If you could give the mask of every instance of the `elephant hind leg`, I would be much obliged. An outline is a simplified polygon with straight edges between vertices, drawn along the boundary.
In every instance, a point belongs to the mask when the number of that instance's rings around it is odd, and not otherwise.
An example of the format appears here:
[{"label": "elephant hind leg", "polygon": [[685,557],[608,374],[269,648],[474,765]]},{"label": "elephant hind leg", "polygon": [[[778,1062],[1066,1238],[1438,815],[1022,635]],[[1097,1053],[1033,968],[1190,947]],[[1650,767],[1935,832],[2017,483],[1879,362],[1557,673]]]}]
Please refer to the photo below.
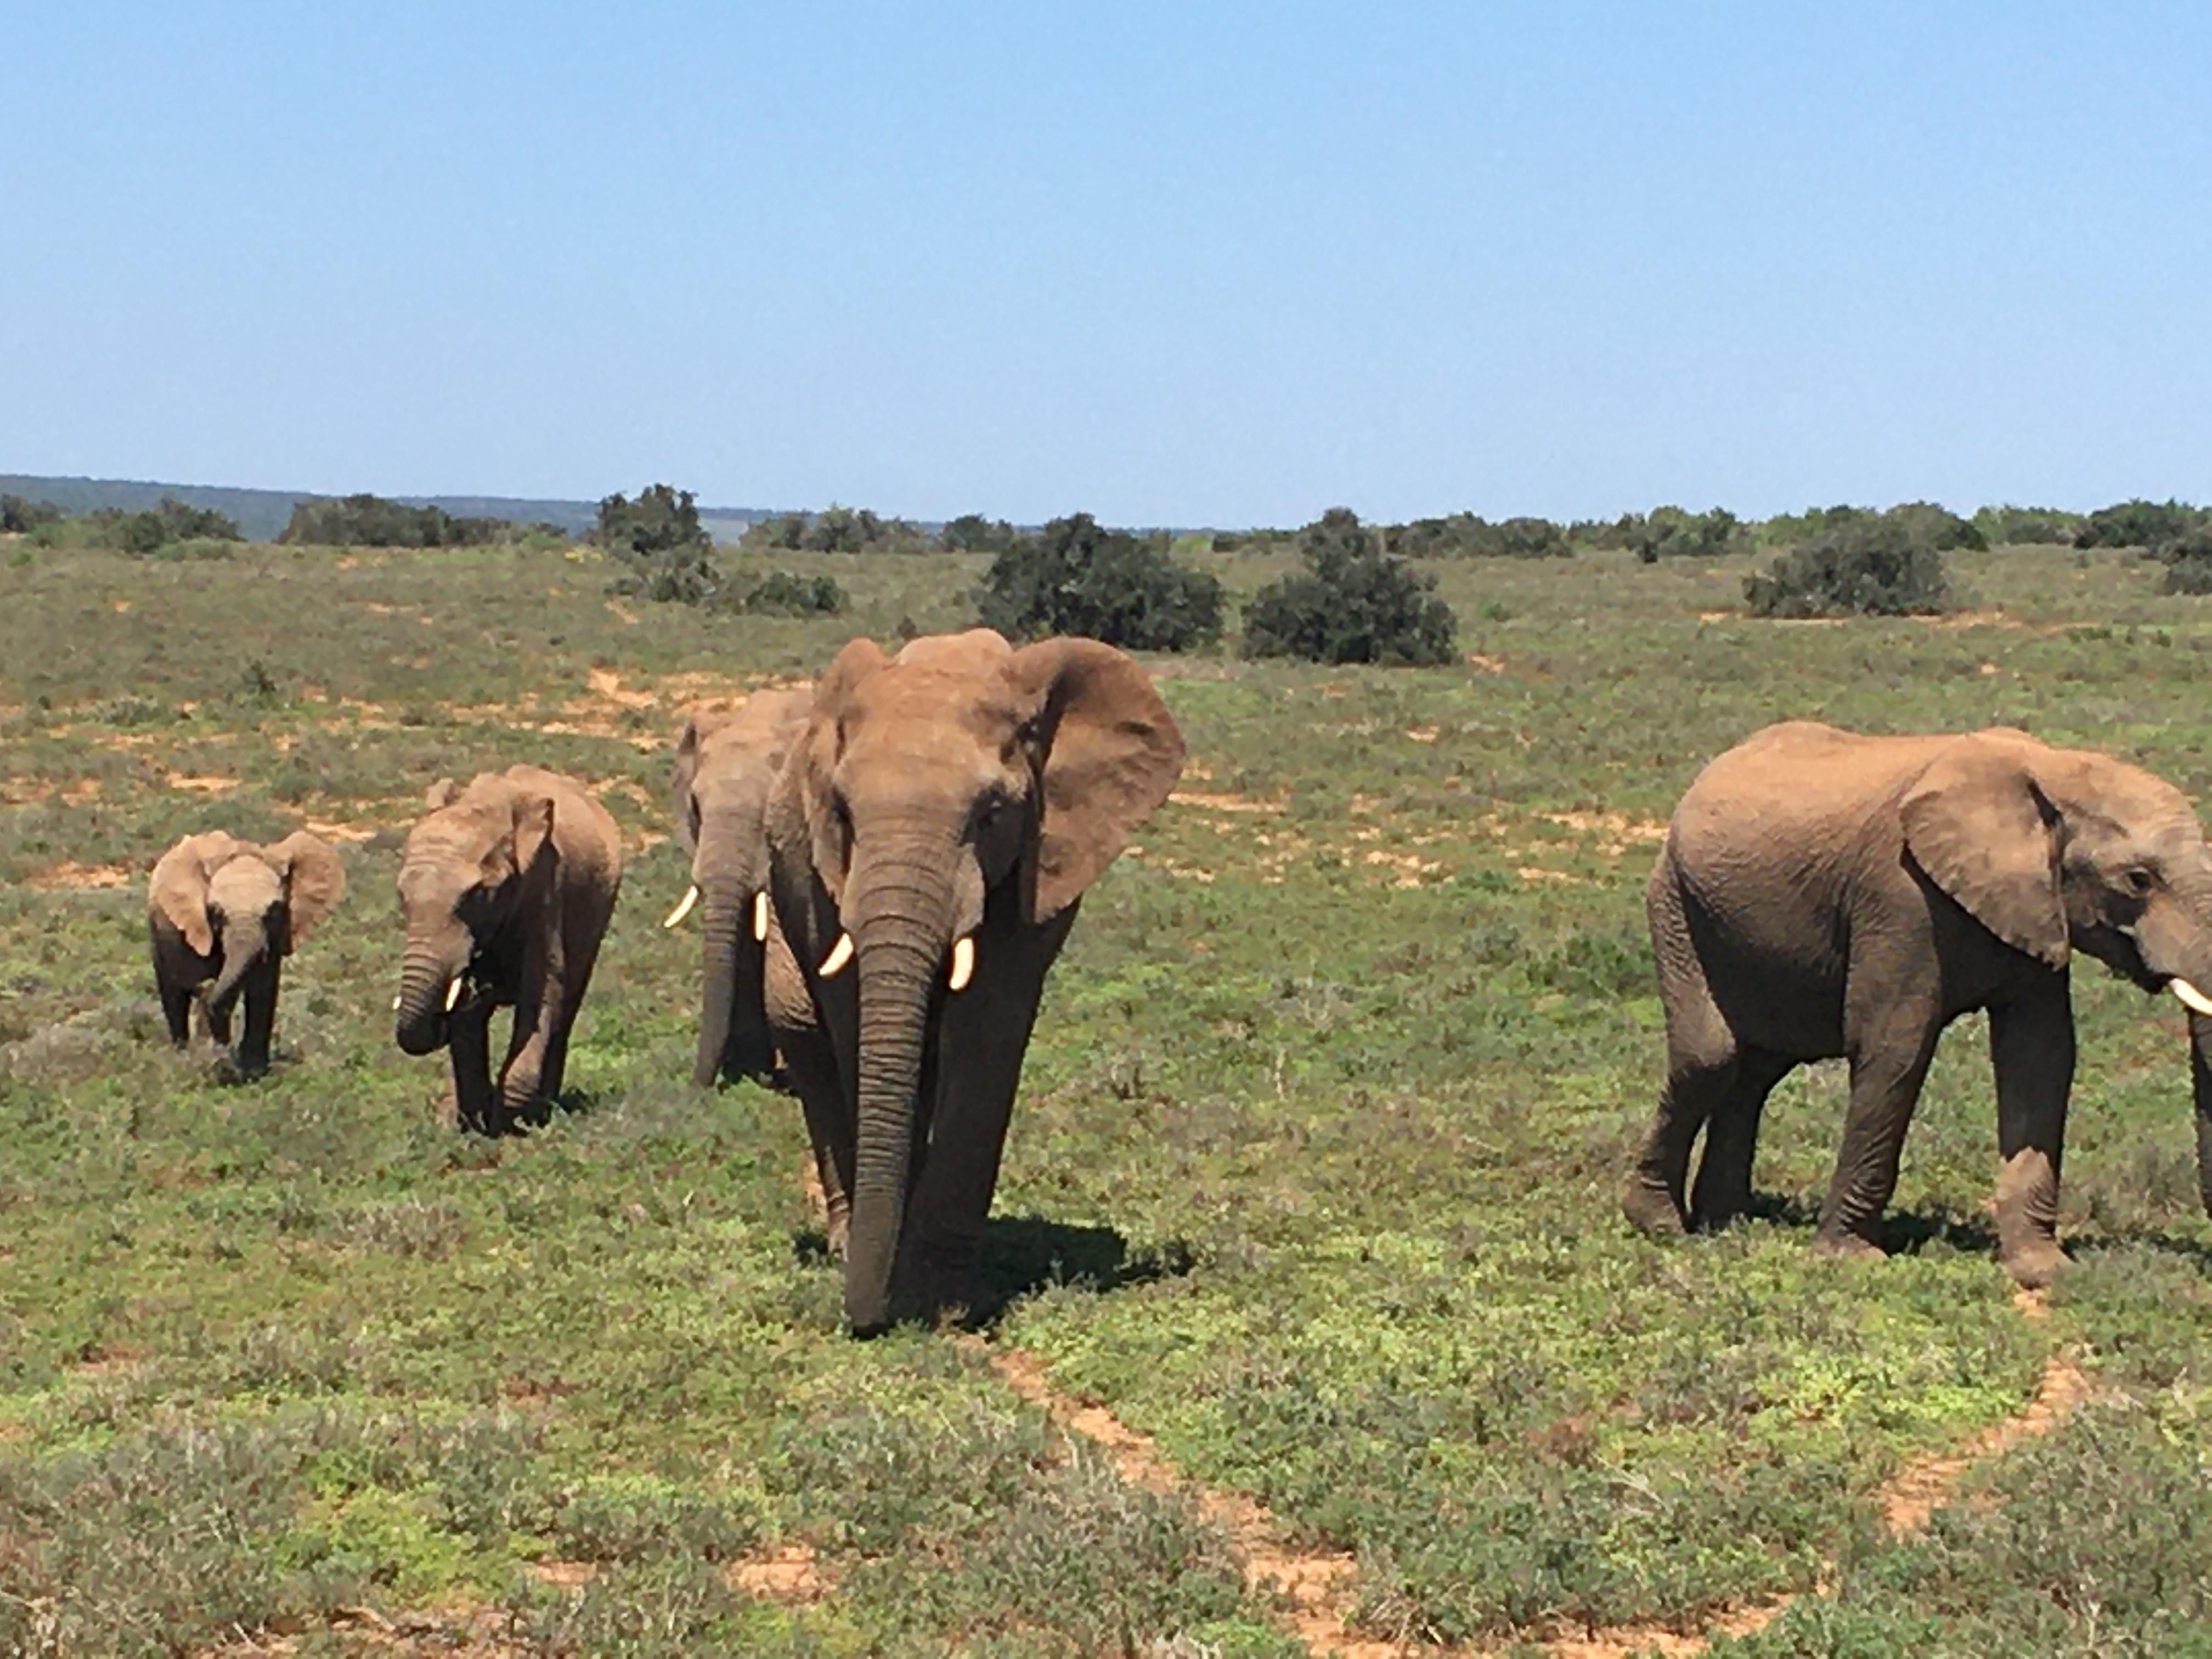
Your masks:
[{"label": "elephant hind leg", "polygon": [[1692,1218],[1699,1229],[1716,1229],[1730,1224],[1748,1208],[1752,1194],[1752,1173],[1759,1126],[1767,1097],[1796,1061],[1771,1050],[1747,1047],[1740,1051],[1730,1085],[1712,1103],[1691,1203]]},{"label": "elephant hind leg", "polygon": [[811,1149],[814,1172],[823,1194],[824,1236],[832,1253],[842,1254],[848,1226],[855,1150],[855,1128],[830,1040],[817,1030],[782,1028],[778,1034],[785,1064],[801,1102]]},{"label": "elephant hind leg", "polygon": [[1648,911],[1666,1014],[1668,1069],[1658,1106],[1623,1195],[1623,1211],[1632,1224],[1654,1236],[1677,1236],[1686,1230],[1685,1196],[1690,1157],[1696,1138],[1735,1085],[1740,1054],[1737,1038],[1711,993],[1686,921],[1681,897],[1664,864],[1649,891]]}]

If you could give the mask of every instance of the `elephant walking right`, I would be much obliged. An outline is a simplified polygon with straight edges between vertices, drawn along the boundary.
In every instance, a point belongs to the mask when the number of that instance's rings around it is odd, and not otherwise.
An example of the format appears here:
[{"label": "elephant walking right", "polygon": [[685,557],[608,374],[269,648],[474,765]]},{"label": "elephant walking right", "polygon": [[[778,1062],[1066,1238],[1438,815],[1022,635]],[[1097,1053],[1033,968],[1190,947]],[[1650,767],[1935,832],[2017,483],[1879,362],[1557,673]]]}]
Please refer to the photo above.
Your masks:
[{"label": "elephant walking right", "polygon": [[675,769],[675,810],[678,835],[690,860],[690,887],[665,925],[674,927],[696,903],[702,906],[701,1006],[693,1083],[702,1089],[722,1079],[768,1076],[774,1069],[775,1046],[763,1004],[763,973],[770,914],[765,809],[779,769],[811,710],[811,689],[756,692],[734,713],[694,712],[687,720],[677,746]]},{"label": "elephant walking right", "polygon": [[[617,828],[605,809],[571,778],[520,764],[503,773],[480,774],[465,787],[441,779],[427,793],[428,813],[409,834],[398,883],[408,929],[400,990],[394,1002],[396,1041],[408,1054],[450,1052],[457,1115],[463,1127],[505,1133],[517,1117],[540,1123],[562,1086],[568,1039],[618,892],[622,870]],[[489,1060],[489,1019],[500,1005],[515,1009],[510,1043],[495,1086]]]}]

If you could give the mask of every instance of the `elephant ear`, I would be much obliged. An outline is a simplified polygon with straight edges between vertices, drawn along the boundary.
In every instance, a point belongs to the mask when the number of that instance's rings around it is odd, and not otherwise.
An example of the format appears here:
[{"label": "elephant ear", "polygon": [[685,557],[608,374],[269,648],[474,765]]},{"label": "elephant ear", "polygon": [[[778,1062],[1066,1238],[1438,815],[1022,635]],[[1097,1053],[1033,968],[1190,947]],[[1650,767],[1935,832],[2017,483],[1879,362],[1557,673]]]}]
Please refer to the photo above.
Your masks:
[{"label": "elephant ear", "polygon": [[1909,789],[1899,804],[1907,848],[1912,859],[1941,889],[1997,938],[2055,969],[2065,966],[2070,955],[2070,939],[2058,880],[2056,812],[2017,747],[1975,734],[1951,744]]},{"label": "elephant ear", "polygon": [[235,853],[237,844],[223,831],[187,836],[165,853],[155,866],[149,883],[149,908],[177,929],[189,948],[198,957],[211,956],[215,944],[208,903],[210,885],[215,869]]},{"label": "elephant ear", "polygon": [[514,859],[518,872],[528,872],[535,865],[552,837],[556,804],[551,795],[519,793],[514,801]]},{"label": "elephant ear", "polygon": [[848,830],[836,810],[830,783],[842,748],[841,725],[849,702],[860,686],[890,660],[872,640],[856,637],[841,650],[815,686],[811,712],[787,764],[796,768],[814,868],[832,900],[840,902],[850,853]]},{"label": "elephant ear", "polygon": [[339,856],[326,842],[307,832],[297,831],[264,852],[264,857],[284,883],[288,925],[284,949],[287,955],[331,914],[344,894],[345,875]]},{"label": "elephant ear", "polygon": [[453,805],[459,797],[462,792],[461,786],[451,778],[440,778],[430,786],[425,793],[425,805],[430,811],[439,811]]},{"label": "elephant ear", "polygon": [[1094,640],[1060,637],[1030,645],[1012,654],[1009,671],[1023,691],[1037,701],[1035,726],[1043,744],[1042,819],[1036,857],[1032,917],[1041,922],[1064,909],[1118,855],[1135,826],[1165,799],[1180,773],[1186,748],[1174,719],[1140,666],[1122,651]]},{"label": "elephant ear", "polygon": [[677,744],[673,781],[674,817],[679,839],[688,858],[696,855],[697,836],[694,819],[691,792],[698,769],[703,732],[700,715],[695,712],[687,718]]}]

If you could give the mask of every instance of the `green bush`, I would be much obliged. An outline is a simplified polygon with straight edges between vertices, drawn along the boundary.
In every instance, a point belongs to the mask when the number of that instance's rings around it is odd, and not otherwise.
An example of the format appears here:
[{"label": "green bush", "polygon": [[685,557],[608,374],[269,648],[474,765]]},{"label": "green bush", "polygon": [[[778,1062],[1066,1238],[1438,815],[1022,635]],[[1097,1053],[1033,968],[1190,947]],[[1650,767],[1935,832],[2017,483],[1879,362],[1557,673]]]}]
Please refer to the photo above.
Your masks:
[{"label": "green bush", "polygon": [[1409,559],[1479,556],[1546,557],[1570,556],[1573,550],[1565,531],[1551,521],[1534,517],[1516,517],[1493,524],[1472,513],[1465,512],[1383,527],[1379,541],[1383,551]]},{"label": "green bush", "polygon": [[1953,608],[1953,598],[1942,552],[1913,537],[1903,522],[1886,518],[1851,520],[1778,556],[1765,569],[1746,579],[1746,596],[1753,615],[1783,617],[1937,613]]},{"label": "green bush", "polygon": [[481,516],[459,517],[434,506],[412,506],[365,492],[335,499],[304,501],[295,504],[289,520],[277,538],[279,544],[304,545],[428,548],[488,544],[514,538],[523,533],[522,527],[496,518]]},{"label": "green bush", "polygon": [[2205,510],[2172,499],[2162,503],[2137,499],[2103,507],[2090,514],[2074,535],[2073,544],[2079,549],[2143,547],[2156,548],[2173,541],[2207,520]]},{"label": "green bush", "polygon": [[593,538],[629,568],[609,583],[608,592],[654,601],[703,606],[714,604],[722,595],[726,577],[714,561],[712,537],[700,522],[693,493],[657,483],[642,490],[634,502],[618,492],[600,501]]},{"label": "green bush", "polygon": [[939,544],[945,550],[1001,553],[1010,550],[1019,539],[1018,533],[1008,521],[987,520],[982,514],[970,513],[945,522],[939,536]]},{"label": "green bush", "polygon": [[1972,520],[1988,546],[2070,544],[2084,523],[2083,514],[2057,508],[2021,507],[2008,504],[1978,508]]},{"label": "green bush", "polygon": [[189,540],[242,541],[242,535],[237,523],[218,510],[192,507],[172,497],[164,497],[157,507],[131,513],[106,508],[88,515],[88,545],[108,547],[138,556],[152,555],[170,544]]},{"label": "green bush", "polygon": [[1943,551],[1964,549],[1980,550],[1989,545],[1984,534],[1973,522],[1934,502],[1917,501],[1895,505],[1881,515],[1883,520],[1901,529],[1915,543]]},{"label": "green bush", "polygon": [[1101,527],[1089,514],[1076,514],[1048,523],[1033,541],[1020,541],[994,558],[976,595],[982,623],[1015,639],[1059,634],[1082,635],[1132,649],[1183,650],[1218,639],[1222,627],[1223,591],[1217,578],[1176,565],[1163,548],[1127,532]]},{"label": "green bush", "polygon": [[1694,514],[1675,506],[1662,505],[1647,514],[1626,514],[1611,531],[1622,545],[1632,550],[1641,562],[1652,564],[1665,557],[1711,557],[1739,550],[1748,538],[1748,530],[1728,510],[1717,507]]},{"label": "green bush", "polygon": [[1346,508],[1331,508],[1301,534],[1302,550],[1309,568],[1262,588],[1247,610],[1244,653],[1255,657],[1285,656],[1326,663],[1376,663],[1396,665],[1435,665],[1452,660],[1457,622],[1447,603],[1434,595],[1435,578],[1385,551],[1380,538]]},{"label": "green bush", "polygon": [[2202,523],[2153,549],[2154,556],[2169,566],[2162,590],[2169,593],[2191,594],[2212,593],[2212,522]]},{"label": "green bush", "polygon": [[33,501],[16,494],[0,494],[0,533],[28,533],[47,524],[57,523],[64,516],[61,508],[48,501]]},{"label": "green bush", "polygon": [[848,553],[893,550],[923,550],[930,542],[914,524],[901,519],[884,519],[871,510],[833,504],[818,514],[787,513],[758,522],[747,532],[743,543],[748,549]]},{"label": "green bush", "polygon": [[1797,514],[1777,515],[1759,523],[1756,529],[1757,538],[1765,547],[1793,546],[1850,524],[1879,517],[1872,508],[1840,504],[1826,507],[1812,507]]},{"label": "green bush", "polygon": [[743,593],[732,607],[750,614],[793,617],[840,614],[849,602],[843,588],[827,574],[808,577],[777,568],[768,573]]}]

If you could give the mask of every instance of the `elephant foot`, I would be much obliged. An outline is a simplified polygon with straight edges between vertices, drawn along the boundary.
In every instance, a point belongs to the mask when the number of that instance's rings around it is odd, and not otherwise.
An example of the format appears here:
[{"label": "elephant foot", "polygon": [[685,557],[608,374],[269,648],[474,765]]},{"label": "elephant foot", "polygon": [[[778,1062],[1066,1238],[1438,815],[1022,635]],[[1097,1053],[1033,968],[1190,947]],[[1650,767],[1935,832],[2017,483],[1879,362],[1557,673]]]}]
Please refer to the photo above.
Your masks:
[{"label": "elephant foot", "polygon": [[1680,1237],[1688,1231],[1680,1205],[1668,1190],[1632,1179],[1623,1194],[1622,1210],[1628,1221],[1643,1233],[1656,1237]]},{"label": "elephant foot", "polygon": [[1824,1227],[1814,1237],[1813,1248],[1818,1254],[1834,1257],[1885,1260],[1888,1252],[1875,1239],[1861,1232],[1842,1228]]},{"label": "elephant foot", "polygon": [[2041,1289],[2049,1286],[2069,1265],[2069,1260],[2054,1239],[2045,1237],[2020,1243],[2001,1252],[2001,1264],[2016,1285],[2026,1289]]}]

